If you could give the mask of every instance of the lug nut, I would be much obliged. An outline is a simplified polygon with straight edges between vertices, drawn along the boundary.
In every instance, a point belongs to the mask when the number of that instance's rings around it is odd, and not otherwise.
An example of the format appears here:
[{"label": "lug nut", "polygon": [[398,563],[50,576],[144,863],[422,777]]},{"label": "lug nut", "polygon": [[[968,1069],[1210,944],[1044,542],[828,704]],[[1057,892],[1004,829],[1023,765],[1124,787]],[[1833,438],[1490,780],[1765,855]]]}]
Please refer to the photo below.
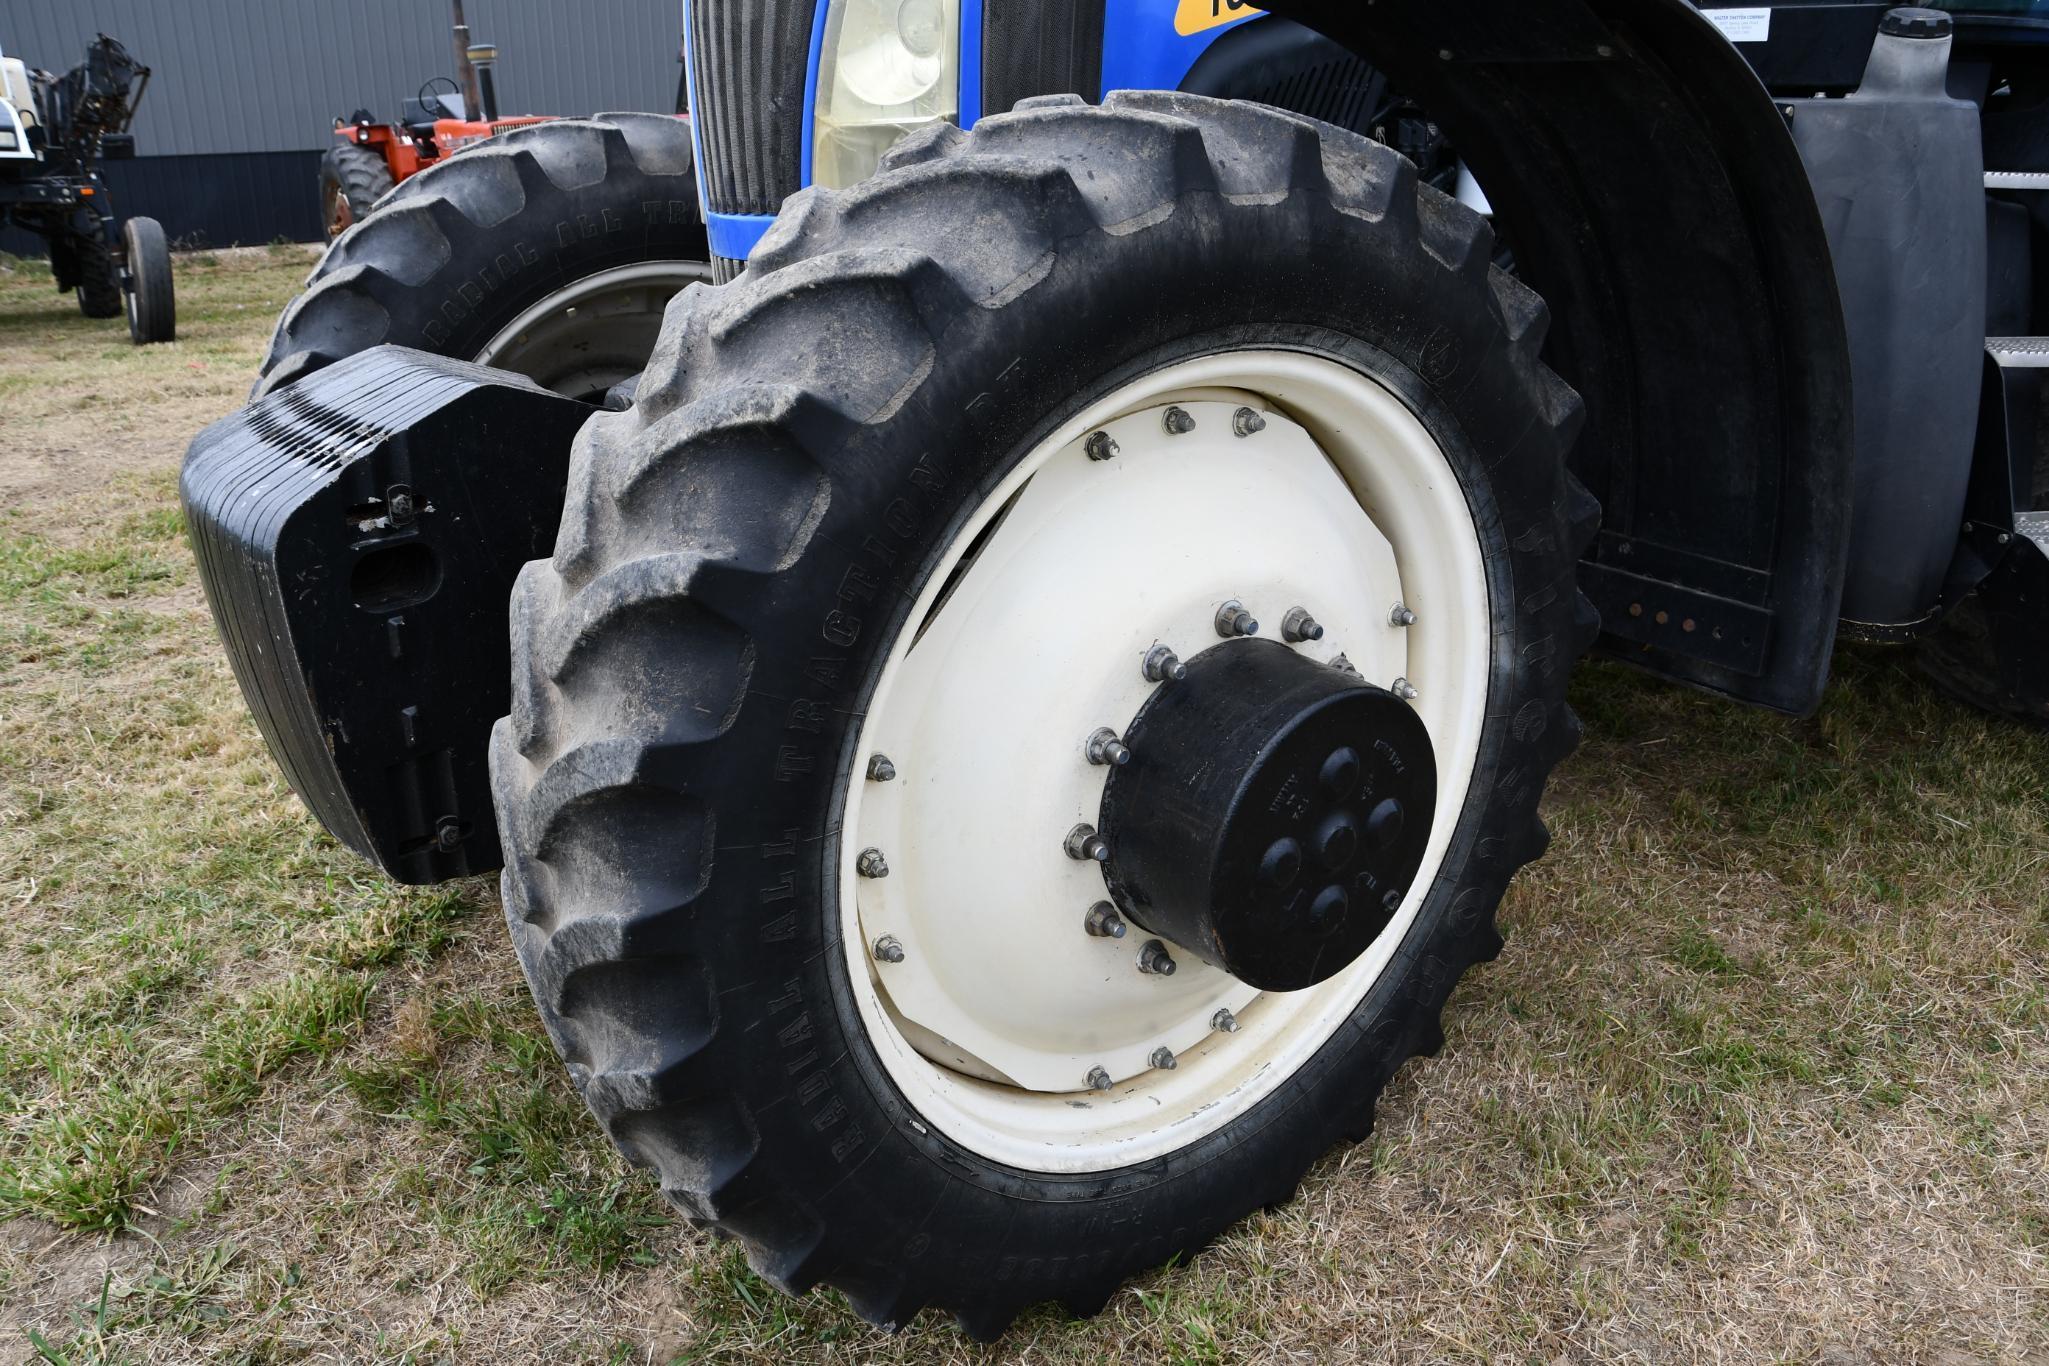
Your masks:
[{"label": "lug nut", "polygon": [[1112,1089],[1113,1083],[1111,1076],[1105,1068],[1099,1065],[1091,1069],[1088,1074],[1086,1080],[1088,1088],[1093,1091],[1106,1092]]},{"label": "lug nut", "polygon": [[1090,460],[1100,462],[1110,460],[1119,454],[1120,448],[1117,442],[1105,431],[1097,431],[1089,434],[1084,444],[1085,453]]},{"label": "lug nut", "polygon": [[1361,677],[1358,670],[1351,662],[1347,656],[1341,653],[1330,661],[1330,667],[1355,678]]},{"label": "lug nut", "polygon": [[1102,727],[1091,733],[1085,745],[1086,755],[1090,764],[1120,766],[1130,763],[1132,752],[1109,727]]},{"label": "lug nut", "polygon": [[1158,939],[1150,939],[1142,946],[1137,957],[1138,971],[1149,975],[1170,976],[1176,972],[1177,965],[1164,942]]},{"label": "lug nut", "polygon": [[897,776],[897,771],[891,760],[885,755],[879,753],[870,757],[865,774],[870,781],[887,782],[894,780]]},{"label": "lug nut", "polygon": [[1229,600],[1220,607],[1215,618],[1216,634],[1225,639],[1257,635],[1259,623],[1238,600]]},{"label": "lug nut", "polygon": [[1240,1029],[1239,1023],[1233,1012],[1226,1008],[1219,1008],[1212,1017],[1211,1026],[1214,1031],[1225,1033],[1235,1033]]},{"label": "lug nut", "polygon": [[1084,823],[1073,828],[1067,836],[1063,847],[1069,857],[1079,861],[1107,862],[1110,856],[1110,848],[1091,825]]},{"label": "lug nut", "polygon": [[1248,407],[1240,407],[1233,415],[1233,430],[1236,436],[1242,438],[1249,437],[1264,430],[1267,425],[1265,418],[1257,411]]},{"label": "lug nut", "polygon": [[893,936],[885,935],[875,941],[873,947],[874,957],[879,961],[892,964],[904,962],[907,953],[900,941]]},{"label": "lug nut", "polygon": [[1401,602],[1393,604],[1389,617],[1390,624],[1395,627],[1405,628],[1414,625],[1418,617],[1413,611]]},{"label": "lug nut", "polygon": [[1088,935],[1100,938],[1121,939],[1126,935],[1128,926],[1112,902],[1103,901],[1094,904],[1086,914],[1084,927]]},{"label": "lug nut", "polygon": [[856,870],[860,877],[871,879],[880,879],[889,876],[889,869],[883,854],[879,849],[870,847],[864,850],[857,857]]},{"label": "lug nut", "polygon": [[1177,1060],[1170,1048],[1163,1046],[1154,1050],[1149,1058],[1149,1062],[1152,1067],[1159,1070],[1174,1070],[1177,1066]]},{"label": "lug nut", "polygon": [[1391,691],[1398,697],[1406,701],[1411,701],[1419,697],[1419,690],[1405,678],[1397,678],[1392,686]]},{"label": "lug nut", "polygon": [[1288,610],[1284,618],[1282,630],[1284,639],[1291,643],[1313,642],[1321,640],[1325,633],[1323,626],[1314,619],[1305,607],[1296,606]]},{"label": "lug nut", "polygon": [[1196,423],[1192,415],[1178,406],[1170,406],[1165,411],[1163,418],[1163,427],[1169,435],[1182,435],[1194,430]]},{"label": "lug nut", "polygon": [[1187,673],[1186,667],[1173,650],[1165,645],[1155,645],[1144,655],[1143,672],[1147,680],[1156,683],[1181,680]]}]

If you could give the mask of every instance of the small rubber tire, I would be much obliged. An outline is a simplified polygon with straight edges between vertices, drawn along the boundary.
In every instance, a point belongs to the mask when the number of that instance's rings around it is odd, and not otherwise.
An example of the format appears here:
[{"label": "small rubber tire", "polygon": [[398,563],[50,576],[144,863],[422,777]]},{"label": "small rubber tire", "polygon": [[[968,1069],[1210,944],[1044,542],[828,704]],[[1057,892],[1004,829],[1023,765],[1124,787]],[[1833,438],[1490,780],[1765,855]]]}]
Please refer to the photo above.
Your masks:
[{"label": "small rubber tire", "polygon": [[475,359],[493,338],[532,307],[591,275],[620,266],[661,260],[703,264],[707,279],[709,251],[698,202],[689,122],[669,116],[625,113],[532,125],[507,132],[449,157],[399,185],[330,246],[299,296],[280,316],[251,397],[257,397],[316,369],[379,344],[398,344],[464,360]]},{"label": "small rubber tire", "polygon": [[[1116,93],[1099,109],[1053,97],[977,124],[915,133],[858,187],[795,195],[735,283],[678,298],[631,411],[595,414],[578,438],[555,557],[526,566],[512,597],[513,705],[491,741],[507,924],[544,1021],[584,1099],[630,1162],[652,1169],[690,1219],[740,1241],[757,1272],[790,1293],[830,1282],[871,1322],[899,1326],[930,1305],[985,1339],[1041,1300],[1093,1314],[1131,1274],[1195,1251],[1247,1212],[1288,1201],[1308,1166],[1335,1142],[1368,1134],[1376,1098],[1405,1059],[1441,1046],[1440,1010],[1464,970],[1500,951],[1493,915],[1512,874],[1547,844],[1536,806],[1549,773],[1578,740],[1565,683],[1598,625],[1574,575],[1599,513],[1565,468],[1581,403],[1539,359],[1548,313],[1533,292],[1491,267],[1492,232],[1386,147],[1281,111],[1181,95]],[[1301,349],[1361,369],[1398,394],[1443,446],[1466,494],[1489,585],[1486,720],[1450,851],[1394,958],[1347,1023],[1257,1105],[1165,1157],[1113,1170],[1066,1174],[995,1164],[923,1120],[885,1071],[853,996],[840,922],[841,818],[865,707],[933,567],[985,497],[1062,421],[1134,377],[1194,356],[1250,347]]]},{"label": "small rubber tire", "polygon": [[396,181],[384,157],[369,148],[349,143],[337,142],[323,154],[318,175],[320,214],[327,238],[331,242],[350,226],[369,216],[379,200],[394,187]]},{"label": "small rubber tire", "polygon": [[76,296],[81,313],[87,318],[102,319],[122,316],[124,305],[119,266],[111,249],[102,238],[94,234],[73,233],[68,235],[76,264],[77,279]]},{"label": "small rubber tire", "polygon": [[173,271],[167,238],[159,222],[146,216],[127,219],[122,228],[128,276],[126,306],[132,342],[137,345],[171,342],[177,336]]}]

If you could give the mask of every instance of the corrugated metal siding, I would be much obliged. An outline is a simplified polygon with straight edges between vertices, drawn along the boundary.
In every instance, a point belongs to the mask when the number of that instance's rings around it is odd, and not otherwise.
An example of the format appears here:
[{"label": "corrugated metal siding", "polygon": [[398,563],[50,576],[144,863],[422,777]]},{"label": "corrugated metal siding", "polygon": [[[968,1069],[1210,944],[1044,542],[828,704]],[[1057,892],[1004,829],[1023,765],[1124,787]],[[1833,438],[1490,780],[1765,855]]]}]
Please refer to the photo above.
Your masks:
[{"label": "corrugated metal siding", "polygon": [[[155,72],[136,124],[139,156],[319,150],[329,143],[332,120],[361,108],[390,119],[429,76],[455,74],[449,7],[444,0],[0,0],[0,48],[36,66],[62,72],[80,61],[96,33],[107,32]],[[632,109],[666,112],[673,107],[678,76],[681,0],[465,0],[473,40],[494,42],[499,50],[497,81],[501,113],[573,114]]]},{"label": "corrugated metal siding", "polygon": [[[175,249],[267,244],[278,239],[305,242],[319,240],[323,229],[316,191],[320,152],[294,151],[154,157],[108,163],[102,169],[111,204],[118,218],[144,216],[158,219]],[[33,258],[48,255],[43,240],[17,228],[0,229],[0,251]]]}]

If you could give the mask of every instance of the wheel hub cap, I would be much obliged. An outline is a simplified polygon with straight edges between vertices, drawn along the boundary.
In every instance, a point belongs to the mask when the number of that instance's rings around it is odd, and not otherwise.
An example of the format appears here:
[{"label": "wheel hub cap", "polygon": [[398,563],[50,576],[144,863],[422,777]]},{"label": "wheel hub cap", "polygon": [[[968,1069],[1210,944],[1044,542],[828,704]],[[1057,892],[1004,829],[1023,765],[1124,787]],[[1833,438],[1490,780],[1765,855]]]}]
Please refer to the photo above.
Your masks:
[{"label": "wheel hub cap", "polygon": [[[1071,417],[987,493],[921,591],[869,703],[846,796],[841,843],[841,922],[853,996],[883,1064],[925,1124],[985,1156],[1031,1170],[1104,1171],[1172,1151],[1259,1103],[1337,1033],[1398,953],[1449,846],[1484,720],[1491,641],[1485,573],[1466,498],[1432,434],[1397,395],[1351,368],[1291,351],[1218,352],[1146,374]],[[1268,851],[1286,837],[1303,846],[1295,897],[1257,882]],[[1177,836],[1202,852],[1183,861],[1165,852],[1177,834],[1153,824],[1189,804],[1189,775],[1212,804]],[[1222,719],[1177,719],[1168,695],[1182,689]],[[1357,790],[1341,755],[1333,788],[1321,785],[1333,753],[1358,753]],[[1208,678],[1214,664],[1250,670],[1250,679]],[[1296,811],[1282,798],[1308,784],[1310,804]],[[1310,981],[1295,991],[1253,983]]]},{"label": "wheel hub cap", "polygon": [[1390,692],[1268,640],[1218,644],[1187,662],[1187,675],[1155,692],[1125,733],[1133,762],[1112,769],[1104,794],[1099,830],[1112,854],[1105,869],[1111,893],[1127,919],[1261,990],[1294,991],[1318,984],[1347,967],[1382,933],[1397,912],[1424,858],[1436,793],[1435,760],[1426,728],[1414,709]]}]

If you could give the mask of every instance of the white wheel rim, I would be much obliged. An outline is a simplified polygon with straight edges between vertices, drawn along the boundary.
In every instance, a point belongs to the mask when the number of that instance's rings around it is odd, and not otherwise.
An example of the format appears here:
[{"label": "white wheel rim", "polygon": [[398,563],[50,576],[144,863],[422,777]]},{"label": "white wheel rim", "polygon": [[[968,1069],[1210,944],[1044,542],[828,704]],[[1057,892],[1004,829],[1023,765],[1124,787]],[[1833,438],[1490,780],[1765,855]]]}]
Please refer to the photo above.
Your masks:
[{"label": "white wheel rim", "polygon": [[[866,719],[845,806],[840,918],[854,996],[881,1062],[925,1122],[981,1156],[1029,1170],[1079,1173],[1132,1165],[1185,1146],[1242,1115],[1308,1062],[1354,1012],[1390,963],[1443,861],[1465,799],[1484,721],[1492,636],[1484,564],[1464,492],[1436,440],[1400,399],[1370,377],[1317,356],[1264,350],[1231,352],[1182,363],[1135,381],[1078,415],[1028,455],[976,512],[925,589],[886,665]],[[1107,770],[1087,763],[1084,742],[1097,725],[1122,730],[1151,691],[1140,662],[1156,642],[1189,656],[1218,643],[1214,613],[1226,599],[1242,599],[1275,639],[1287,607],[1305,605],[1327,629],[1322,641],[1292,647],[1326,663],[1343,653],[1369,682],[1411,681],[1437,756],[1439,799],[1422,867],[1389,929],[1344,972],[1305,992],[1260,993],[1176,948],[1173,977],[1145,976],[1134,967],[1144,931],[1109,940],[1084,934],[1087,907],[1108,897],[1099,868],[1065,857],[1060,841],[1077,822],[1094,822]],[[1084,442],[1100,429],[1119,443],[1115,459],[1091,462]],[[934,613],[955,569],[1000,512],[1006,514]],[[871,754],[888,755],[899,776],[879,783],[860,773]],[[1232,424],[1241,406],[1264,414],[1266,429],[1241,439]],[[1161,420],[1170,403],[1196,418],[1194,431],[1171,436]],[[864,878],[856,867],[864,849],[881,850],[889,875]],[[904,951],[900,961],[878,962],[874,945],[886,939]],[[1406,630],[1389,619],[1398,602],[1417,614]],[[1218,1009],[1233,1012],[1237,1033],[1212,1028]],[[1107,1092],[1087,1087],[1096,1066],[1115,1080]],[[1172,1071],[1150,1065],[1158,1047],[1175,1053]]]},{"label": "white wheel rim", "polygon": [[599,271],[579,279],[532,305],[500,330],[473,358],[476,363],[513,371],[567,397],[591,397],[642,371],[657,339],[668,301],[689,283],[711,279],[708,263],[667,260],[635,263]]}]

